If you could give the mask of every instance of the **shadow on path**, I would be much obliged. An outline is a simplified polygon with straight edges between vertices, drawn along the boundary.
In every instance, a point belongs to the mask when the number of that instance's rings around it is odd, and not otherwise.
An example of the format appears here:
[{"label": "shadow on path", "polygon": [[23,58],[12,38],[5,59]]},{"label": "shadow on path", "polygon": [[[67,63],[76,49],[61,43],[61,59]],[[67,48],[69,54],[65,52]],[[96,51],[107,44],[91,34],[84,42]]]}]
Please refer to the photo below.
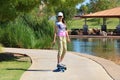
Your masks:
[{"label": "shadow on path", "polygon": [[46,70],[42,69],[40,70],[34,69],[30,69],[26,70],[28,69],[18,68],[8,68],[5,70],[16,70],[29,71],[36,71],[47,72],[52,71],[54,70],[44,69]]}]

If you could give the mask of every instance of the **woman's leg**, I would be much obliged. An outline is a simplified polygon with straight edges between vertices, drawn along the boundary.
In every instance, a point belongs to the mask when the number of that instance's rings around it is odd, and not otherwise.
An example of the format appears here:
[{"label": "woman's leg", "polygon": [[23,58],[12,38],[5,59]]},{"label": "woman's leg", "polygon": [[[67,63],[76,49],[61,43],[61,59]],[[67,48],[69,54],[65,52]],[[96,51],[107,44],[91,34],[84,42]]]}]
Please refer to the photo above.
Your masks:
[{"label": "woman's leg", "polygon": [[62,42],[63,46],[63,51],[61,57],[61,61],[62,61],[67,51],[67,48],[66,37],[63,37],[63,44]]},{"label": "woman's leg", "polygon": [[57,58],[58,62],[57,61],[58,64],[62,61],[61,58],[63,50],[63,41],[62,37],[58,37],[58,54]]}]

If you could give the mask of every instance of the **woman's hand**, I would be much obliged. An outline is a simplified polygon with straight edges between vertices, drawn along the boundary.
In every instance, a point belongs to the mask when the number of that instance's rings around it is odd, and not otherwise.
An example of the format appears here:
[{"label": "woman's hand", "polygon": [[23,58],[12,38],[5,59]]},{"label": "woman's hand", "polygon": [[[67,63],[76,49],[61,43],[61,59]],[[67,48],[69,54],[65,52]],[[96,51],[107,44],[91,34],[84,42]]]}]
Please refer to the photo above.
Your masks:
[{"label": "woman's hand", "polygon": [[56,42],[56,40],[53,40],[52,44],[54,45]]},{"label": "woman's hand", "polygon": [[70,43],[71,42],[70,38],[67,38],[67,42]]}]

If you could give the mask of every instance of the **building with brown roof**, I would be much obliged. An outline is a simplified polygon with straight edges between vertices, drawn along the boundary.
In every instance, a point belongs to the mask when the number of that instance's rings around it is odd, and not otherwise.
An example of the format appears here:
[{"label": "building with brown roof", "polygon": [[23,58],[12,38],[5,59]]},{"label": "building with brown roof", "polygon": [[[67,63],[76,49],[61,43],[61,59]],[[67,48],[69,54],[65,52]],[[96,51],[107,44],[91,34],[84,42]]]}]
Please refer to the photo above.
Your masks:
[{"label": "building with brown roof", "polygon": [[109,9],[107,10],[101,11],[94,13],[89,14],[81,16],[78,17],[87,18],[120,18],[120,7],[116,7],[116,8]]},{"label": "building with brown roof", "polygon": [[97,12],[84,15],[80,16],[82,15],[76,16],[74,17],[78,17],[83,18],[85,19],[85,24],[84,24],[83,28],[87,26],[88,28],[87,22],[86,24],[87,20],[86,19],[89,18],[103,18],[103,25],[101,26],[101,30],[106,32],[107,31],[106,22],[106,18],[118,18],[119,20],[119,27],[120,25],[120,7],[118,7],[110,9]]}]

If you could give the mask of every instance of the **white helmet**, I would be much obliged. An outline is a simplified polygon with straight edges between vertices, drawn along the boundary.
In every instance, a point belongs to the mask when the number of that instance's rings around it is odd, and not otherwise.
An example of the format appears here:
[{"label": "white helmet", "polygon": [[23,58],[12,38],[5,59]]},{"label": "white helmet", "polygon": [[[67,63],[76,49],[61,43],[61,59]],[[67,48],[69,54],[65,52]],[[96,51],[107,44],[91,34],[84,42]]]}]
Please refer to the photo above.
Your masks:
[{"label": "white helmet", "polygon": [[62,12],[58,12],[58,16],[62,16],[63,18],[63,13]]}]

